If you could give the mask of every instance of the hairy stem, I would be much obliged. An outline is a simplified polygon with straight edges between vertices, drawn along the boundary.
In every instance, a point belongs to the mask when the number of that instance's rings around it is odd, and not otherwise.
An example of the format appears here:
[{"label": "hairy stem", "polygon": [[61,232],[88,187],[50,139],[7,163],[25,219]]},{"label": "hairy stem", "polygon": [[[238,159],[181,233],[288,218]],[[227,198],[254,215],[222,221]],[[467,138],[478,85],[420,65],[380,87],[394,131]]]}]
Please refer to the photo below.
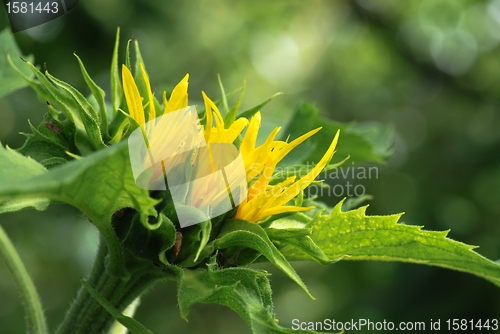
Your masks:
[{"label": "hairy stem", "polygon": [[40,300],[34,285],[19,255],[10,240],[1,226],[0,227],[0,255],[5,261],[7,266],[13,277],[19,291],[21,295],[26,313],[27,325],[27,332],[29,333],[44,334],[48,332],[42,307]]},{"label": "hairy stem", "polygon": [[[145,291],[150,287],[158,280],[165,277],[165,273],[142,266],[137,266],[130,275],[123,277],[113,276],[107,267],[109,255],[105,240],[101,238],[99,247],[93,267],[88,277],[85,281],[104,299],[120,312],[124,310]],[[103,333],[107,332],[113,323],[113,316],[95,299],[94,299],[86,288],[82,286],[78,292],[77,296],[67,313],[56,334],[76,334]]]}]

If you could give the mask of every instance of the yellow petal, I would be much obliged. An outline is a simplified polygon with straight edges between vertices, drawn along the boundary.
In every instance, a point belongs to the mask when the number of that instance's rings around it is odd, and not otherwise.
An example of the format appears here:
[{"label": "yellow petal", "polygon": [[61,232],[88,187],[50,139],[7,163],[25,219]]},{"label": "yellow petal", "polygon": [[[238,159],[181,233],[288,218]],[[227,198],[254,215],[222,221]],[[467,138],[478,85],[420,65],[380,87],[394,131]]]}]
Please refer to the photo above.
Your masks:
[{"label": "yellow petal", "polygon": [[276,165],[276,164],[272,167],[274,159],[274,155],[272,151],[275,146],[274,139],[281,128],[277,126],[271,133],[266,140],[266,142],[255,149],[252,150],[249,154],[245,155],[242,152],[245,168],[247,172],[247,181],[249,182],[263,172],[265,168],[271,168],[271,170],[267,170],[267,172],[272,173]]},{"label": "yellow petal", "polygon": [[213,124],[213,116],[210,103],[211,101],[206,94],[202,91],[202,94],[205,106],[205,115],[206,119],[205,130],[205,134],[204,132],[206,142],[209,142],[209,139],[211,135]]},{"label": "yellow petal", "polygon": [[240,134],[249,123],[249,121],[245,118],[240,118],[231,124],[231,126],[225,132],[224,138],[225,142],[229,143],[233,143]]},{"label": "yellow petal", "polygon": [[240,151],[244,157],[254,150],[256,143],[258,133],[261,123],[261,113],[257,112],[252,118],[250,122],[244,137],[240,146]]},{"label": "yellow petal", "polygon": [[184,78],[175,86],[171,94],[170,99],[166,105],[165,104],[165,109],[164,113],[168,113],[177,110],[187,107],[188,101],[188,84],[189,74],[186,74]]},{"label": "yellow petal", "polygon": [[252,200],[255,197],[263,194],[267,187],[271,178],[272,178],[273,173],[276,166],[276,161],[274,161],[267,165],[263,172],[255,182],[253,183],[248,192],[248,201]]},{"label": "yellow petal", "polygon": [[131,72],[124,64],[122,67],[122,77],[124,92],[130,116],[137,121],[140,126],[144,129],[145,119],[144,115],[144,111],[142,103],[142,97],[141,97],[138,89]]},{"label": "yellow petal", "polygon": [[294,140],[286,145],[283,149],[279,151],[279,160],[283,159],[288,153],[307,139],[316,133],[321,130],[321,127],[314,129],[299,137]]},{"label": "yellow petal", "polygon": [[324,168],[331,159],[334,153],[335,148],[337,144],[340,132],[340,129],[336,134],[329,148],[320,161],[311,171],[300,179],[295,183],[288,188],[284,193],[274,199],[272,204],[276,206],[280,206],[285,204],[296,196],[297,196],[300,191],[310,185]]}]

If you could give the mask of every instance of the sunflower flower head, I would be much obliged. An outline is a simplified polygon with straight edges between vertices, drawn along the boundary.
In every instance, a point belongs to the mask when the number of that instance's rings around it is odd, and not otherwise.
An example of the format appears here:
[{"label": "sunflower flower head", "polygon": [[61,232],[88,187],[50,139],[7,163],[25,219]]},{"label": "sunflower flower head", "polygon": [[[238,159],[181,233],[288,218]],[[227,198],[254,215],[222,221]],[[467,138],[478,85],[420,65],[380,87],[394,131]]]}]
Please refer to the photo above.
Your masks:
[{"label": "sunflower flower head", "polygon": [[[205,109],[205,124],[201,125],[199,131],[205,140],[210,158],[212,172],[215,171],[212,155],[212,145],[221,143],[232,144],[240,137],[239,151],[242,156],[248,189],[247,195],[238,206],[234,217],[245,221],[259,222],[273,215],[289,212],[298,212],[315,208],[288,204],[311,184],[332,158],[339,136],[339,131],[321,160],[305,175],[299,178],[292,176],[277,184],[271,183],[276,168],[280,161],[295,148],[322,129],[314,129],[289,142],[276,139],[281,127],[275,128],[261,145],[257,145],[257,139],[262,120],[261,112],[257,112],[250,121],[242,116],[228,125],[218,107],[203,91],[202,93]],[[148,145],[150,151],[176,152],[180,150],[181,146],[194,147],[196,143],[187,143],[185,138],[191,138],[186,134],[189,127],[186,119],[170,120],[171,124],[161,124],[166,119],[158,117],[188,107],[188,74],[174,87],[168,99],[165,91],[162,96],[164,110],[158,115],[155,109],[155,101],[148,77],[141,63],[141,77],[147,89],[147,95],[142,97],[132,74],[126,66],[122,66],[122,78],[125,98],[129,115],[141,128],[145,137],[149,138]],[[211,194],[202,201],[204,205],[211,199],[220,197],[220,192],[210,189],[215,182],[208,180],[192,192]],[[165,165],[163,169],[157,170],[155,176],[165,172]]]}]

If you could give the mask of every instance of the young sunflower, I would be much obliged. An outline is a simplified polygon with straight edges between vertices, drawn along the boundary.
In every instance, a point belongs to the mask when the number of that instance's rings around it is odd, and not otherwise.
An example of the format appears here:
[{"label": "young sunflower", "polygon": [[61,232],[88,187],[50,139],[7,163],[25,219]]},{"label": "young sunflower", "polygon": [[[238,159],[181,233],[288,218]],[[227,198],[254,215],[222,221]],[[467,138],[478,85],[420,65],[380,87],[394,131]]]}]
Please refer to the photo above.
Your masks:
[{"label": "young sunflower", "polygon": [[[243,158],[248,186],[248,195],[238,207],[235,217],[248,221],[259,222],[273,215],[289,212],[298,212],[313,209],[313,206],[306,207],[286,205],[292,200],[303,190],[311,184],[330,161],[338,141],[339,131],[335,136],[323,157],[310,172],[298,179],[293,175],[277,185],[270,185],[273,174],[278,163],[296,147],[319,131],[322,128],[312,130],[290,142],[275,140],[281,128],[277,127],[271,133],[263,144],[256,146],[258,134],[261,124],[261,115],[258,111],[249,122],[246,118],[240,117],[227,128],[221,113],[217,106],[206,94],[202,92],[206,113],[206,121],[202,129],[208,148],[213,143],[232,143],[246,130],[239,149]],[[141,127],[144,133],[150,134],[154,132],[155,122],[150,122],[158,116],[154,106],[154,99],[148,77],[141,64],[142,76],[148,90],[147,100],[145,105],[135,81],[130,71],[126,66],[122,66],[122,76],[124,92],[129,114]],[[163,92],[163,115],[184,108],[188,106],[188,74],[175,86],[168,100],[166,92]],[[158,139],[156,143],[149,143],[149,145],[169,145],[168,134],[166,134],[151,136]],[[148,115],[146,124],[145,114]]]}]

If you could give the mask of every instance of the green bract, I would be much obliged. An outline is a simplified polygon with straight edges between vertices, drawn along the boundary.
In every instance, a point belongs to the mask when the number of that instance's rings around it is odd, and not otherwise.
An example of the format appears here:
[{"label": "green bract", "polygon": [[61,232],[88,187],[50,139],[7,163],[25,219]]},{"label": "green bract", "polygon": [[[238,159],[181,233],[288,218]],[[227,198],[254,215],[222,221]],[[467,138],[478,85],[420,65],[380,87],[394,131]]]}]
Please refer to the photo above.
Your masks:
[{"label": "green bract", "polygon": [[[79,209],[100,232],[101,241],[92,272],[82,283],[82,287],[57,333],[96,333],[108,330],[115,319],[134,333],[150,333],[145,327],[121,312],[156,282],[167,278],[177,282],[181,316],[186,319],[192,306],[197,303],[218,303],[237,311],[254,333],[288,333],[293,331],[278,325],[275,317],[267,272],[246,267],[256,261],[268,261],[281,270],[311,296],[306,286],[289,261],[296,260],[312,260],[324,265],[341,260],[369,260],[400,261],[439,266],[474,274],[500,285],[500,265],[474,253],[473,247],[446,238],[447,232],[431,232],[412,226],[397,223],[401,215],[379,216],[365,216],[366,207],[342,212],[342,201],[332,209],[300,194],[294,205],[322,207],[313,214],[289,213],[276,215],[258,223],[234,219],[235,210],[181,230],[169,191],[149,191],[138,188],[133,179],[126,138],[138,125],[127,113],[119,74],[118,35],[111,66],[111,100],[106,103],[104,90],[96,85],[77,55],[77,61],[93,98],[89,99],[67,83],[39,70],[30,62],[22,63],[11,53],[9,63],[49,108],[41,125],[32,126],[24,146],[17,150],[0,146],[0,213],[32,208],[43,211],[53,201],[67,203]],[[342,124],[320,118],[318,109],[305,102],[297,108],[291,123],[282,135],[294,139],[308,130],[322,126],[323,132],[288,155],[283,164],[283,169],[272,176],[270,185],[276,185],[292,176],[302,177],[313,168],[306,162],[320,160],[334,132],[342,130],[335,163],[325,168],[335,168],[349,156],[355,160],[382,163],[391,153],[390,145],[391,131],[389,127]],[[221,83],[222,98],[216,103],[222,106],[225,121],[231,125],[239,116],[250,117],[277,95],[249,110],[239,112],[245,85],[233,107]],[[140,92],[146,94],[148,88],[139,74],[140,52],[135,42],[137,64],[130,65],[129,41],[125,63],[133,71]],[[22,86],[18,76],[4,73],[0,95]],[[31,331],[40,321],[39,306],[27,313]],[[1,49],[0,66],[7,71],[6,62],[5,49]],[[13,45],[9,32],[3,31],[0,38]],[[1,254],[8,259],[13,256],[11,248]],[[27,300],[36,304],[36,294],[31,294]],[[13,273],[23,276],[23,270],[16,271],[15,260]],[[8,239],[2,238],[0,242],[7,245]],[[205,111],[199,110],[202,119]]]}]

